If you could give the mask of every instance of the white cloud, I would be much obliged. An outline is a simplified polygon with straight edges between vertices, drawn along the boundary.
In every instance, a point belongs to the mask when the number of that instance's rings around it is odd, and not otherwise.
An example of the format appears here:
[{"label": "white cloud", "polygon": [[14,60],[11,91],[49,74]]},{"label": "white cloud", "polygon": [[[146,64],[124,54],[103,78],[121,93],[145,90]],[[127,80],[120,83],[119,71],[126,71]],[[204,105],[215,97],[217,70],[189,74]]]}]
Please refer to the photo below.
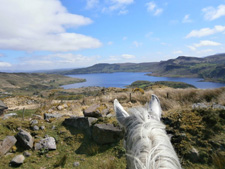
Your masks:
[{"label": "white cloud", "polygon": [[160,15],[163,11],[163,9],[161,8],[160,8],[156,9],[156,11],[154,13],[155,17],[156,16]]},{"label": "white cloud", "polygon": [[173,54],[182,54],[184,52],[180,50],[177,51],[173,51]]},{"label": "white cloud", "polygon": [[7,68],[13,66],[11,64],[6,62],[1,62],[0,60],[0,68]]},{"label": "white cloud", "polygon": [[216,33],[223,32],[225,31],[225,26],[219,25],[215,25],[217,26],[213,26],[215,27],[211,29],[212,28],[203,28],[199,30],[192,30],[186,37],[186,38],[197,37],[202,37],[212,35]]},{"label": "white cloud", "polygon": [[109,59],[105,60],[107,62],[119,62],[128,60],[132,60],[132,59],[136,58],[136,56],[129,54],[123,54],[118,56],[113,55],[115,56],[110,56]]},{"label": "white cloud", "polygon": [[111,0],[112,2],[120,4],[130,4],[134,2],[134,0]]},{"label": "white cloud", "polygon": [[134,46],[139,47],[143,45],[143,43],[135,41],[133,41],[133,45],[136,45]]},{"label": "white cloud", "polygon": [[132,59],[136,57],[134,55],[126,54],[122,54],[122,58],[127,59]]},{"label": "white cloud", "polygon": [[86,9],[91,9],[98,5],[99,4],[99,0],[85,0],[87,1],[86,4]]},{"label": "white cloud", "polygon": [[196,48],[207,46],[219,46],[223,44],[216,42],[208,40],[202,40],[204,41],[200,41],[199,43],[196,43],[190,46],[186,46],[193,51],[196,51],[198,49]]},{"label": "white cloud", "polygon": [[196,47],[192,46],[187,46],[190,50],[195,51],[196,51]]},{"label": "white cloud", "polygon": [[151,1],[151,2],[146,3],[147,9],[147,11],[153,13],[154,16],[156,16],[160,15],[163,11],[163,9],[162,8],[158,8],[155,2]]},{"label": "white cloud", "polygon": [[156,7],[156,4],[153,2],[150,2],[146,3],[146,4],[148,12],[149,11],[154,11]]},{"label": "white cloud", "polygon": [[188,14],[186,15],[185,15],[182,21],[184,23],[191,23],[193,21],[190,19],[190,15]]},{"label": "white cloud", "polygon": [[125,9],[124,10],[120,10],[118,14],[120,15],[124,15],[128,13],[129,11]]},{"label": "white cloud", "polygon": [[81,26],[87,25],[92,23],[92,20],[86,17],[79,15],[69,13],[59,0],[25,0],[21,1],[13,0],[9,0],[1,2],[0,11],[1,11],[0,20],[1,25],[0,30],[0,48],[3,49],[21,50],[32,51],[73,51],[82,49],[87,48],[96,48],[101,46],[101,42],[94,38],[87,36],[79,34],[73,33],[67,33],[65,28],[77,28]]},{"label": "white cloud", "polygon": [[114,43],[111,41],[110,41],[106,44],[111,45]]},{"label": "white cloud", "polygon": [[118,14],[121,15],[127,14],[129,11],[127,10],[127,6],[133,3],[135,1],[133,0],[107,0],[109,1],[104,2],[106,1],[102,2],[102,3],[104,7],[102,8],[102,12],[105,13],[109,13],[114,11],[118,11]]},{"label": "white cloud", "polygon": [[225,5],[220,5],[216,8],[212,7],[203,8],[202,11],[204,13],[204,17],[206,21],[207,20],[211,21],[219,18],[223,16],[225,16]]},{"label": "white cloud", "polygon": [[214,54],[213,51],[215,50],[210,49],[207,49],[198,51],[197,50],[197,54],[208,54],[206,55]]},{"label": "white cloud", "polygon": [[88,66],[95,64],[96,60],[98,60],[101,58],[98,56],[84,56],[79,54],[67,53],[54,53],[56,54],[51,54],[43,56],[37,56],[37,55],[26,57],[20,58],[19,63],[12,66],[16,69],[32,70],[51,69],[68,68],[72,68]]},{"label": "white cloud", "polygon": [[206,40],[202,41],[199,42],[201,43],[195,44],[193,45],[196,47],[209,46],[218,46],[222,44],[217,42]]}]

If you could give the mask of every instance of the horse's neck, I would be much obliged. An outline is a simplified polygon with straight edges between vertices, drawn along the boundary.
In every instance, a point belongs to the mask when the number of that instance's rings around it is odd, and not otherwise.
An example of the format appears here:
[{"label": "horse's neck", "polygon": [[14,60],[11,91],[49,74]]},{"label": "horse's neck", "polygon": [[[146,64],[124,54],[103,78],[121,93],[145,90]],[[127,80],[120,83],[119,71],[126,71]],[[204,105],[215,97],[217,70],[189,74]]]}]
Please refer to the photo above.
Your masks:
[{"label": "horse's neck", "polygon": [[134,122],[133,127],[131,123],[130,126],[131,127],[127,132],[126,146],[128,157],[127,155],[128,163],[128,167],[131,168],[152,168],[150,169],[159,168],[181,168],[176,154],[170,141],[168,136],[166,134],[165,129],[165,125],[160,122],[153,119],[148,119],[150,120],[147,120],[142,123]]}]

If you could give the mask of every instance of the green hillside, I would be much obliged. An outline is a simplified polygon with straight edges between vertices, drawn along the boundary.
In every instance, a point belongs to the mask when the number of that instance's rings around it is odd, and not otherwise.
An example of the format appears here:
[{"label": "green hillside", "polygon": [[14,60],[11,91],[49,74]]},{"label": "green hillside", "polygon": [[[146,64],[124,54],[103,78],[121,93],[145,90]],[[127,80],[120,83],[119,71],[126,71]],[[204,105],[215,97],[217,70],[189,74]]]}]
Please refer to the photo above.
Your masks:
[{"label": "green hillside", "polygon": [[125,72],[153,72],[149,75],[157,76],[176,77],[197,77],[202,78],[208,81],[225,82],[225,54],[219,54],[200,58],[196,57],[180,56],[178,58],[165,61],[157,62],[135,63],[114,64],[110,64],[104,63],[94,65],[86,68],[82,68],[64,71],[58,72],[57,73],[69,75],[75,74],[79,74],[102,73]]},{"label": "green hillside", "polygon": [[58,88],[62,85],[74,83],[82,82],[85,80],[83,79],[78,79],[56,74],[50,74],[30,73],[0,73],[0,77],[1,81],[0,86],[0,92],[3,91],[16,92],[20,91],[21,92],[32,92]]}]

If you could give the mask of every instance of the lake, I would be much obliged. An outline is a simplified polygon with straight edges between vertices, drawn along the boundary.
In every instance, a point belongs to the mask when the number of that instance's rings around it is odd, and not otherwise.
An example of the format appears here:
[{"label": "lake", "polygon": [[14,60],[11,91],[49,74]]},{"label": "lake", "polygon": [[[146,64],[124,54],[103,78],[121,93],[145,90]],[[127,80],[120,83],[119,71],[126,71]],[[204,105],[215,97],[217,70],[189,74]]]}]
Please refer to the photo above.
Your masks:
[{"label": "lake", "polygon": [[144,80],[153,82],[158,81],[167,81],[184,82],[193,85],[198,88],[204,89],[213,88],[217,88],[225,86],[225,83],[205,82],[199,82],[203,80],[204,79],[196,78],[187,78],[167,77],[159,77],[149,76],[145,75],[148,73],[140,72],[135,73],[127,72],[122,72],[118,73],[104,73],[88,74],[68,75],[69,77],[80,78],[86,79],[86,82],[72,84],[61,86],[66,89],[92,86],[107,87],[115,87],[124,88],[128,85],[129,85],[133,82],[139,80]]}]

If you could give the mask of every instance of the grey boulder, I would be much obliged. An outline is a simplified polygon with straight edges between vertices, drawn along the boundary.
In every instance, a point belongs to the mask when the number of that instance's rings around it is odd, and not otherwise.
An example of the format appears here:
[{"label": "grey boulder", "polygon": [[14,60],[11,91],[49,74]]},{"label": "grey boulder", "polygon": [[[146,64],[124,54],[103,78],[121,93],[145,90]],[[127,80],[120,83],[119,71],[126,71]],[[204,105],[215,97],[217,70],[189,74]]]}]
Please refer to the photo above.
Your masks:
[{"label": "grey boulder", "polygon": [[0,142],[0,156],[4,155],[5,154],[14,146],[17,141],[17,139],[13,136],[7,136],[2,142],[1,144]]},{"label": "grey boulder", "polygon": [[24,162],[25,158],[22,154],[20,155],[18,155],[13,158],[10,163],[10,164],[15,165],[20,165]]},{"label": "grey boulder", "polygon": [[116,127],[112,124],[95,124],[93,127],[92,132],[92,136],[94,141],[99,144],[108,144],[117,142],[123,138],[123,132],[121,128],[117,127]]},{"label": "grey boulder", "polygon": [[52,150],[56,150],[56,142],[54,138],[52,137],[47,137],[43,139],[40,141],[41,142],[35,144],[35,149],[38,150],[43,148],[44,149]]},{"label": "grey boulder", "polygon": [[26,131],[21,129],[17,135],[16,136],[18,142],[26,149],[32,149],[33,147],[33,139],[31,135]]}]

